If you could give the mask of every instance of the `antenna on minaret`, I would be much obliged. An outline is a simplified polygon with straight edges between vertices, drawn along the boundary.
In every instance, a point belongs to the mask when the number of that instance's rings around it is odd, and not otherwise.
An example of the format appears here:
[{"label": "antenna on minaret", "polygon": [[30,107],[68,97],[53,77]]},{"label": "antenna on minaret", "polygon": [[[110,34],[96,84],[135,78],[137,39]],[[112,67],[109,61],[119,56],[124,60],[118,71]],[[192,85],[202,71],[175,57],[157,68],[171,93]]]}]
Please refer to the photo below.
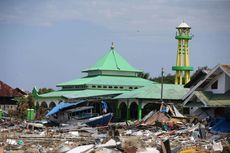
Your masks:
[{"label": "antenna on minaret", "polygon": [[114,42],[112,42],[111,49],[114,49],[115,47]]}]

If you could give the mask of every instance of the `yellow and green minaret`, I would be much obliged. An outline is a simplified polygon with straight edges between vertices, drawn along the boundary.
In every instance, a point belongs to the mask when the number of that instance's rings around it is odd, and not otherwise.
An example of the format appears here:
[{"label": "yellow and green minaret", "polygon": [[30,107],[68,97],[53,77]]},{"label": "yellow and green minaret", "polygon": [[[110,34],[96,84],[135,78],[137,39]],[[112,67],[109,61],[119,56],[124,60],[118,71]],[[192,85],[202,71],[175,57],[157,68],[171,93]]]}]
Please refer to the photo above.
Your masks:
[{"label": "yellow and green minaret", "polygon": [[172,70],[176,71],[175,80],[175,84],[185,84],[189,82],[190,80],[190,71],[194,70],[192,69],[194,68],[190,66],[189,50],[188,43],[192,38],[193,37],[189,35],[191,27],[183,21],[178,27],[176,27],[177,30],[176,37],[175,37],[178,41],[177,55],[176,62],[176,66],[174,66],[173,65]]}]

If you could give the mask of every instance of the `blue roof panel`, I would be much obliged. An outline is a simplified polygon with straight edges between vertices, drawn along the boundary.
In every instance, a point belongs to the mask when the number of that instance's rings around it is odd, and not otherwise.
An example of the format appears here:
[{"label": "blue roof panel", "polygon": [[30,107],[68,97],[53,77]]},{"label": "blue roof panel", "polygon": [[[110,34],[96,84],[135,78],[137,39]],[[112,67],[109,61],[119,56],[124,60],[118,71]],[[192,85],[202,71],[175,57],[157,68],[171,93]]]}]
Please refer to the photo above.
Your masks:
[{"label": "blue roof panel", "polygon": [[80,102],[71,103],[63,102],[57,105],[49,111],[46,115],[47,117],[52,115],[66,108],[73,107],[71,106],[76,106],[86,101],[78,101]]}]

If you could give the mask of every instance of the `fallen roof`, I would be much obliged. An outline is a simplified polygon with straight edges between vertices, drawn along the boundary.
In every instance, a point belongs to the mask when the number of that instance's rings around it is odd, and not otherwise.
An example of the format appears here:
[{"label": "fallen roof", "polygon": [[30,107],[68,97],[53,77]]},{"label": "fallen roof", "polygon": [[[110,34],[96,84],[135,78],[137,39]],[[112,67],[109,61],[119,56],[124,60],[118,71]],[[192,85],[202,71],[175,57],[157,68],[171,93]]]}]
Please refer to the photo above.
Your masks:
[{"label": "fallen roof", "polygon": [[200,90],[202,89],[214,79],[212,78],[214,78],[218,75],[223,72],[224,73],[230,77],[230,64],[219,64],[217,65],[209,72],[208,73],[204,78],[199,81],[196,85],[191,88],[189,92],[185,95],[184,94],[183,100],[187,99],[189,96],[190,95],[195,91],[199,89]]},{"label": "fallen roof", "polygon": [[73,109],[68,109],[67,112],[78,112],[86,110],[89,110],[95,108],[92,106],[81,106],[83,107],[71,108]]},{"label": "fallen roof", "polygon": [[76,106],[80,104],[86,102],[84,101],[78,101],[80,102],[70,103],[63,102],[59,104],[58,104],[48,112],[46,116],[50,116],[57,113],[58,112],[64,109],[74,107],[72,106]]},{"label": "fallen roof", "polygon": [[190,81],[186,84],[184,86],[185,88],[189,88],[196,85],[200,80],[204,79],[204,78],[208,73],[208,72],[212,71],[211,70],[205,67],[203,68],[201,68],[196,71],[191,77]]},{"label": "fallen roof", "polygon": [[[161,84],[157,83],[152,83],[154,84],[150,85],[134,90],[123,94],[116,97],[114,98],[117,99],[126,99],[130,98],[147,99],[160,99],[161,97]],[[163,99],[180,100],[181,100],[184,95],[190,90],[185,88],[181,85],[169,84],[164,84],[163,87]]]},{"label": "fallen roof", "polygon": [[[230,90],[223,94],[216,94],[209,91],[195,91],[191,97],[186,100],[183,105],[186,107],[198,107],[196,106],[203,107],[230,107]],[[197,102],[189,101],[189,99],[195,98],[195,97],[199,99],[200,101],[201,102]]]}]

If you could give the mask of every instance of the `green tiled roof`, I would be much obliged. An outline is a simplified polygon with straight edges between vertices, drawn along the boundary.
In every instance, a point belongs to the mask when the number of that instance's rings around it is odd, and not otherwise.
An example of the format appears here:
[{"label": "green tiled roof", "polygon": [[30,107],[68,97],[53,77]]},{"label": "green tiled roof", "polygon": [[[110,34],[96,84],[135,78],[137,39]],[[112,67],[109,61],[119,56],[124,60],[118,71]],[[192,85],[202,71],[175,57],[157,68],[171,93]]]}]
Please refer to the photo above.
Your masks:
[{"label": "green tiled roof", "polygon": [[230,104],[230,90],[224,94],[215,94],[211,92],[205,91],[195,91],[195,94],[198,99],[200,99],[200,101],[204,102],[208,105],[205,107],[223,107],[228,106],[229,108]]},{"label": "green tiled roof", "polygon": [[[146,86],[136,90],[131,91],[127,93],[122,94],[114,98],[117,99],[126,99],[131,98],[148,99],[160,99],[161,97],[161,84],[157,83],[154,83],[154,84]],[[180,100],[181,100],[184,95],[186,94],[189,89],[187,89],[180,85],[168,84],[164,84],[163,87],[163,99]]]},{"label": "green tiled roof", "polygon": [[59,91],[55,91],[48,93],[40,95],[39,96],[38,98],[49,98],[58,97],[71,98],[69,99],[74,98],[83,98],[94,97],[108,95],[112,95],[121,94],[126,92],[128,91],[116,90],[83,90],[65,91],[61,90]]},{"label": "green tiled roof", "polygon": [[139,77],[135,77],[117,76],[94,76],[92,77],[86,77],[69,81],[63,83],[57,84],[58,87],[62,86],[79,85],[84,85],[88,84],[95,85],[109,85],[126,86],[145,86],[153,83],[153,82]]},{"label": "green tiled roof", "polygon": [[139,72],[143,72],[139,70],[130,65],[124,58],[117,53],[115,49],[112,48],[112,49],[99,60],[96,63],[96,64],[85,70],[83,70],[83,72],[99,70],[105,70],[120,71],[124,71]]}]

